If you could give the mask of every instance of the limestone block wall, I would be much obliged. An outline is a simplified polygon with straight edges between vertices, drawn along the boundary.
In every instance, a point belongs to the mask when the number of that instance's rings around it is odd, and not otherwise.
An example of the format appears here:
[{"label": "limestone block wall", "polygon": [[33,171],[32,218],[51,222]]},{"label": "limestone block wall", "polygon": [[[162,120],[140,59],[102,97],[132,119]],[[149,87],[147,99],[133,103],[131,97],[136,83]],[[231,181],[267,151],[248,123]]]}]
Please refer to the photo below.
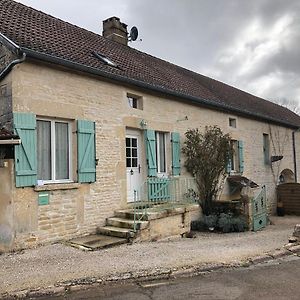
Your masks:
[{"label": "limestone block wall", "polygon": [[0,82],[0,126],[6,128],[10,130],[12,127],[11,128],[12,112],[12,91],[11,80],[11,76],[8,75],[5,79]]},{"label": "limestone block wall", "polygon": [[[274,211],[275,203],[275,198],[274,194],[277,181],[270,166],[264,165],[263,152],[263,133],[270,133],[270,126],[281,137],[287,136],[283,149],[284,159],[280,162],[279,170],[286,168],[293,170],[293,163],[291,137],[292,131],[279,126],[270,125],[266,123],[204,108],[193,105],[147,91],[102,80],[85,74],[75,73],[49,65],[26,62],[14,67],[11,73],[13,111],[35,113],[37,116],[71,120],[73,124],[72,140],[76,141],[76,119],[92,120],[96,122],[96,155],[99,160],[97,168],[97,182],[90,184],[76,184],[77,179],[76,168],[76,143],[73,144],[73,178],[75,183],[70,183],[68,189],[61,188],[57,185],[49,185],[50,199],[49,205],[43,206],[38,206],[37,201],[38,191],[34,188],[15,188],[13,183],[12,204],[15,227],[15,248],[33,246],[37,244],[70,238],[79,235],[95,232],[96,226],[105,224],[105,218],[112,216],[115,210],[127,206],[126,182],[125,141],[126,129],[130,128],[142,131],[141,120],[145,120],[147,124],[146,128],[167,132],[179,132],[183,142],[185,131],[189,128],[199,127],[203,129],[209,125],[219,125],[224,132],[229,132],[233,138],[244,141],[244,175],[248,177],[257,183],[267,185],[268,204],[270,211]],[[129,108],[126,97],[127,93],[133,94],[141,97],[143,110]],[[237,128],[229,127],[229,116],[237,119]],[[142,174],[146,178],[146,159],[142,156]],[[182,167],[182,176],[189,176],[186,171]],[[171,172],[170,162],[167,171]],[[185,159],[181,159],[182,166]]]}]

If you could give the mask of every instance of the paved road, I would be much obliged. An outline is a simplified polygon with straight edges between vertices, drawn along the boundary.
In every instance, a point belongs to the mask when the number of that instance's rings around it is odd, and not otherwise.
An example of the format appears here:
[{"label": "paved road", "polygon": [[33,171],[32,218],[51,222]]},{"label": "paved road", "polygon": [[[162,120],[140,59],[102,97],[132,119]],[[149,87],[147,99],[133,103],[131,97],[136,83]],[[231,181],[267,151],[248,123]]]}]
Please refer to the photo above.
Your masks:
[{"label": "paved road", "polygon": [[[216,299],[262,299],[266,300],[287,299],[291,300],[295,299],[300,300],[300,257],[293,257],[288,258],[246,268],[219,271],[188,278],[172,280],[156,281],[140,283],[103,285],[95,288],[73,292],[64,296],[52,298],[53,299],[87,299],[132,300],[137,299],[141,300],[178,299],[185,299],[189,300],[196,299],[207,299],[211,300]],[[50,299],[48,298],[38,298],[41,299]]]}]

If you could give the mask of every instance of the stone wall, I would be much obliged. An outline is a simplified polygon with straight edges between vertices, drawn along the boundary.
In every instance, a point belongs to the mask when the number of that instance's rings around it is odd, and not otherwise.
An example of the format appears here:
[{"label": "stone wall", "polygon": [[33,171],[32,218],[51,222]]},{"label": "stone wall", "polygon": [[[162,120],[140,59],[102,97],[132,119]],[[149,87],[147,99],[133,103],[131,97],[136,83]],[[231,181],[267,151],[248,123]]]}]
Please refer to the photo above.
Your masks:
[{"label": "stone wall", "polygon": [[11,83],[7,77],[6,80],[0,83],[0,128],[4,127],[9,130],[13,129],[12,128],[12,88]]},{"label": "stone wall", "polygon": [[[238,116],[216,111],[185,103],[160,95],[102,80],[95,77],[70,72],[66,70],[53,68],[49,65],[41,65],[25,62],[14,67],[12,73],[12,85],[13,111],[22,112],[34,112],[37,116],[70,119],[73,123],[72,141],[76,141],[76,119],[92,120],[96,122],[96,155],[99,160],[97,168],[97,182],[90,184],[70,184],[68,189],[60,188],[56,185],[46,187],[50,193],[50,204],[45,206],[38,206],[37,199],[39,190],[32,188],[14,188],[12,203],[14,213],[15,233],[15,248],[29,247],[37,244],[70,238],[79,235],[95,232],[97,226],[104,224],[106,218],[113,215],[114,210],[127,207],[126,186],[125,139],[127,128],[134,129],[142,131],[141,120],[145,120],[147,124],[146,128],[167,132],[179,132],[183,141],[185,131],[189,128],[199,127],[203,129],[208,125],[219,125],[224,132],[229,132],[235,140],[244,140],[244,175],[259,184],[266,184],[269,210],[274,212],[275,204],[275,187],[277,180],[272,171],[270,166],[264,165],[263,150],[263,133],[270,133],[270,125],[280,138],[287,135],[283,152],[284,157],[280,164],[280,171],[286,168],[293,169],[291,130]],[[142,97],[142,110],[129,108],[126,97],[127,93]],[[73,180],[77,182],[76,167],[76,142],[73,146]],[[229,127],[229,116],[237,119],[237,128]],[[146,162],[144,154],[142,160],[142,174],[146,179]],[[171,171],[171,153],[167,155],[169,174]],[[189,176],[183,168],[182,176]]]}]

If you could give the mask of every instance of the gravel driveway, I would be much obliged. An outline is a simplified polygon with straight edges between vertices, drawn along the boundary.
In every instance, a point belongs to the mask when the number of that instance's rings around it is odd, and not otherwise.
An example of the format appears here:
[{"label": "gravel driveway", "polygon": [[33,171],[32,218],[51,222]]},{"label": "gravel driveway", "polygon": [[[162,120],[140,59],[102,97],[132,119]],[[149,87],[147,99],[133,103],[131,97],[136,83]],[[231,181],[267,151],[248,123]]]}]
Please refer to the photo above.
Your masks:
[{"label": "gravel driveway", "polygon": [[272,217],[273,224],[258,232],[232,233],[228,234],[208,233],[197,233],[195,238],[190,239],[184,238],[179,238],[154,242],[135,243],[131,245],[123,245],[113,248],[92,252],[86,252],[60,244],[49,245],[30,250],[26,250],[20,253],[6,254],[0,255],[1,274],[0,279],[0,294],[9,293],[26,289],[32,289],[54,285],[55,283],[89,277],[102,278],[129,272],[152,272],[158,269],[178,268],[209,263],[228,263],[239,262],[251,257],[279,249],[288,242],[288,238],[292,233],[295,224],[300,223],[300,217],[286,217],[282,218]]}]

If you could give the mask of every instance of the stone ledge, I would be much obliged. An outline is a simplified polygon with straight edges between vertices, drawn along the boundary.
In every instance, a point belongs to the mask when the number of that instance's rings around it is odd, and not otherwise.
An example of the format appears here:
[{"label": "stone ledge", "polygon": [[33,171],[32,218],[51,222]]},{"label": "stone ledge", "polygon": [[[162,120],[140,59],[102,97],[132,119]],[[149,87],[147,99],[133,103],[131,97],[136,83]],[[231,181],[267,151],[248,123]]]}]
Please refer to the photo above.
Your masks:
[{"label": "stone ledge", "polygon": [[63,183],[59,184],[60,183],[56,184],[51,184],[36,186],[34,187],[34,191],[38,192],[43,191],[63,190],[78,189],[80,185],[79,183]]}]

